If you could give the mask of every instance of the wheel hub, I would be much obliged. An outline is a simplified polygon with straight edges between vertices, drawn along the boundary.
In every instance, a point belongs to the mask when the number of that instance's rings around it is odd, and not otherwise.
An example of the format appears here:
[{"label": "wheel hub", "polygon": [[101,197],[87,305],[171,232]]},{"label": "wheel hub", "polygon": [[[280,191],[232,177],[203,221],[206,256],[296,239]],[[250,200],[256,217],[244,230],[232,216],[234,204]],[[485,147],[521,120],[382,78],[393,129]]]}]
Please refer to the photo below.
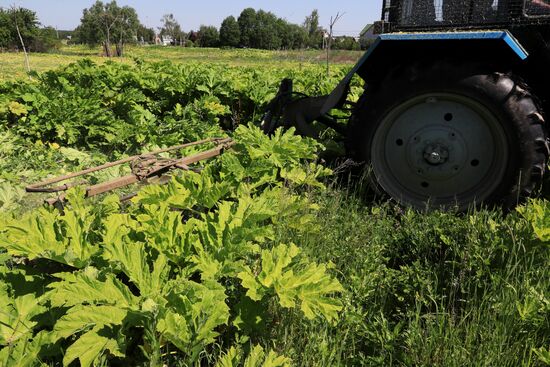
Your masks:
[{"label": "wheel hub", "polygon": [[412,133],[412,139],[408,139],[405,147],[405,151],[408,157],[408,163],[416,174],[424,180],[433,180],[450,179],[459,173],[462,167],[466,162],[468,154],[468,148],[464,138],[459,131],[449,124],[441,125],[429,124],[428,126],[422,127]]},{"label": "wheel hub", "polygon": [[429,164],[434,165],[441,165],[447,162],[449,157],[449,153],[447,149],[443,146],[439,144],[429,145],[424,149],[424,158]]}]

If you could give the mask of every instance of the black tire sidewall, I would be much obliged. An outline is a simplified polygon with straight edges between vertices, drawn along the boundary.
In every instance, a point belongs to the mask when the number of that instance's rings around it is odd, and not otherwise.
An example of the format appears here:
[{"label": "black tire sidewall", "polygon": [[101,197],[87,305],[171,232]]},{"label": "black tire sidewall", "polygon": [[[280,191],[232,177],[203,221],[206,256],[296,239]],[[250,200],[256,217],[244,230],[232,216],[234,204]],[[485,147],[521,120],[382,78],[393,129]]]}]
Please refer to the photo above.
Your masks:
[{"label": "black tire sidewall", "polygon": [[[484,202],[487,204],[514,205],[521,200],[521,189],[531,185],[530,178],[533,165],[538,164],[540,159],[537,155],[534,143],[537,134],[533,134],[531,115],[539,111],[531,96],[517,95],[518,83],[509,76],[502,74],[491,74],[474,71],[457,72],[455,68],[439,67],[423,73],[416,71],[409,72],[400,70],[393,73],[376,88],[368,89],[361,98],[350,120],[350,132],[348,138],[348,149],[356,160],[367,163],[371,162],[371,145],[376,132],[384,118],[394,109],[410,99],[421,95],[433,93],[449,93],[462,95],[478,102],[490,111],[500,123],[506,136],[508,147],[508,156],[502,158],[507,160],[507,167],[500,183]],[[377,192],[383,191],[376,179],[372,179]]]}]

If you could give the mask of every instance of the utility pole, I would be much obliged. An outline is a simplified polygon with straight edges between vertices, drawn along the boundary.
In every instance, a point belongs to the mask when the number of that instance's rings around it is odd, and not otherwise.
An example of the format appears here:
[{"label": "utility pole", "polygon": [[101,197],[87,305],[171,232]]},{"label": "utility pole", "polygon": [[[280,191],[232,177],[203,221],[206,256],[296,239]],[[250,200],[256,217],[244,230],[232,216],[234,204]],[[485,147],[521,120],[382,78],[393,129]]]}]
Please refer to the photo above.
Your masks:
[{"label": "utility pole", "polygon": [[336,23],[346,14],[344,13],[340,14],[340,12],[338,12],[335,17],[330,16],[332,17],[331,18],[329,26],[329,34],[327,42],[326,52],[327,70],[327,77],[330,76],[330,54],[332,42],[333,32],[333,28]]}]

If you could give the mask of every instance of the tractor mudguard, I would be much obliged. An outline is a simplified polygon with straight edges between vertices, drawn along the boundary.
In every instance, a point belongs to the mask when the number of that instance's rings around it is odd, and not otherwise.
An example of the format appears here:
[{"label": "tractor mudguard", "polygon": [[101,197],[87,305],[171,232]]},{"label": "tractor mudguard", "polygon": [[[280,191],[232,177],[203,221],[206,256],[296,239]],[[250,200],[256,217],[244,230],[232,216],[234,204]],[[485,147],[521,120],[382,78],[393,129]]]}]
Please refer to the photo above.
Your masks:
[{"label": "tractor mudguard", "polygon": [[468,32],[401,33],[381,34],[358,62],[331,93],[326,100],[320,112],[324,114],[339,105],[347,96],[351,80],[356,73],[367,82],[382,79],[395,65],[400,64],[405,60],[409,63],[419,60],[426,60],[447,59],[469,61],[481,61],[485,60],[503,62],[511,64],[524,61],[528,58],[529,54],[513,35],[507,31],[466,31]]}]

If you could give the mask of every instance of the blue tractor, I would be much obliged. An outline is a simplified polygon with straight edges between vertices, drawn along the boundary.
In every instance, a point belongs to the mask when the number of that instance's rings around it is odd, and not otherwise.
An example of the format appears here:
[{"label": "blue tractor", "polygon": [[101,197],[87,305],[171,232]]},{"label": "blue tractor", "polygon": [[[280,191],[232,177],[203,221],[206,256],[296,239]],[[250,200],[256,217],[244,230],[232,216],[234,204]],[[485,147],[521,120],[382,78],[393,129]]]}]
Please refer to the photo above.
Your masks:
[{"label": "blue tractor", "polygon": [[[292,90],[292,81],[284,80],[276,97],[269,105],[262,124],[264,131],[270,133],[280,126],[295,126],[300,134],[316,137],[313,121],[332,127],[344,135],[348,155],[371,169],[371,181],[374,188],[404,205],[420,209],[454,207],[463,210],[480,204],[513,207],[537,190],[544,178],[549,156],[548,128],[544,123],[550,110],[550,2],[541,0],[384,0],[382,20],[375,24],[379,37],[330,95],[315,97],[298,96]],[[347,126],[338,123],[329,112],[335,109],[345,109],[350,82],[358,74],[365,82],[365,94],[353,106]]]}]

